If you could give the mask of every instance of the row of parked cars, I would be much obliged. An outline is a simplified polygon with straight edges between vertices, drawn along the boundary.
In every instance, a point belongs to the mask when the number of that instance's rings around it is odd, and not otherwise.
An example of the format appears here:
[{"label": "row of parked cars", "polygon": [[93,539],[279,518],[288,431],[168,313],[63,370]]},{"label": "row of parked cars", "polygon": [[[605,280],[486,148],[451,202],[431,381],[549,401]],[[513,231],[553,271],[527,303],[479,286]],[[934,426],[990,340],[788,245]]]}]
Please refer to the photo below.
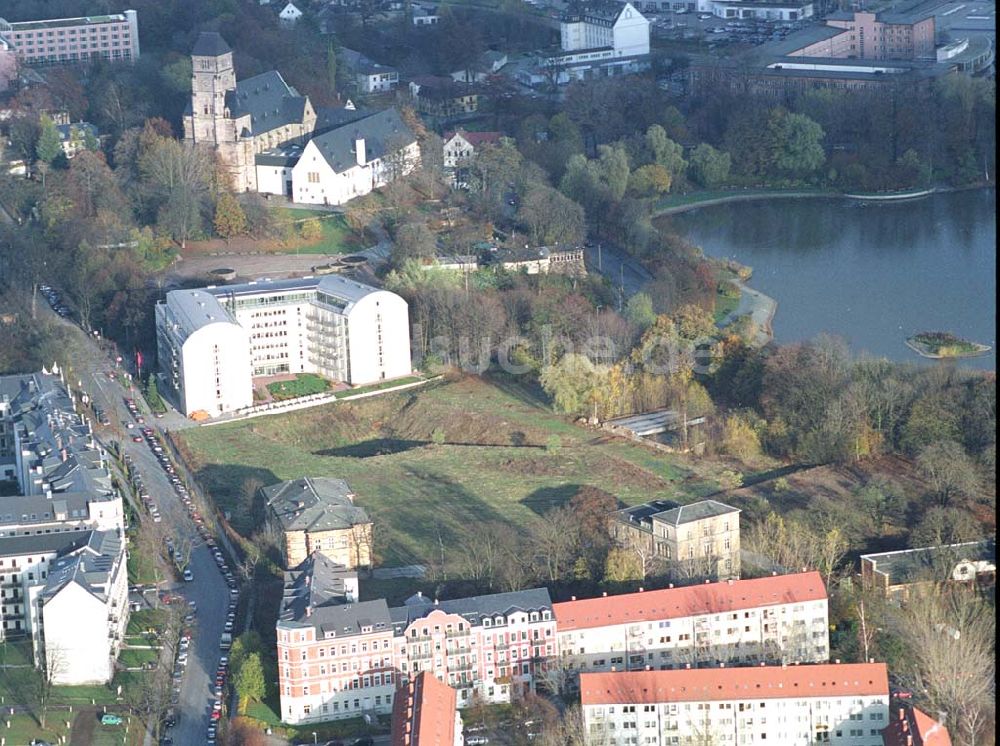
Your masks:
[{"label": "row of parked cars", "polygon": [[66,318],[70,315],[70,309],[63,301],[59,293],[49,285],[43,284],[38,287],[55,313],[61,317]]}]

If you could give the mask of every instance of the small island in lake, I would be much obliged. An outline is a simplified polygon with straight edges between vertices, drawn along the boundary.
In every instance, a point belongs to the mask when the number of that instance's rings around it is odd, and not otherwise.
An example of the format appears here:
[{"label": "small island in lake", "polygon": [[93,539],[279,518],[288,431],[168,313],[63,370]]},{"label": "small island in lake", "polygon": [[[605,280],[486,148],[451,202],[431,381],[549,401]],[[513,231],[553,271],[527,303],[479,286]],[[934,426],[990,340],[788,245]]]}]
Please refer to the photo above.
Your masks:
[{"label": "small island in lake", "polygon": [[963,339],[947,332],[921,332],[908,338],[905,344],[923,357],[939,359],[944,358],[954,358],[973,357],[986,353],[992,348],[988,345],[982,344]]}]

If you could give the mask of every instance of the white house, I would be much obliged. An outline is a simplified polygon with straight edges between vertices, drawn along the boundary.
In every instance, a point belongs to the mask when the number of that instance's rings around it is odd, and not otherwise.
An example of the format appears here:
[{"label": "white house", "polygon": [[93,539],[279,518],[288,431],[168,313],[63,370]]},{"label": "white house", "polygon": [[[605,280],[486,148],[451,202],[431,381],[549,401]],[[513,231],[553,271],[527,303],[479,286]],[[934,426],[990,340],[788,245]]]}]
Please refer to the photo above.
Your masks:
[{"label": "white house", "polygon": [[681,668],[687,665],[817,662],[829,659],[827,591],[818,572],[789,575],[721,582],[556,603],[553,608],[558,624],[559,649],[563,667],[571,672]]},{"label": "white house", "polygon": [[345,66],[353,74],[359,92],[363,94],[379,93],[389,91],[396,87],[399,83],[399,74],[398,69],[375,62],[360,52],[346,48],[342,48],[339,53],[339,58]]},{"label": "white house", "polygon": [[475,156],[476,149],[486,145],[499,143],[503,133],[497,132],[468,132],[461,130],[446,132],[443,138],[443,164],[446,169],[455,169]]},{"label": "white house", "polygon": [[37,661],[44,661],[45,670],[53,683],[61,685],[78,685],[110,682],[114,675],[115,661],[123,641],[129,613],[125,541],[115,533],[92,531],[86,545],[72,554],[60,557],[49,563],[47,582],[30,588],[29,595],[37,612],[32,615],[32,635]]},{"label": "white house", "polygon": [[437,25],[440,21],[440,17],[436,6],[422,6],[414,4],[412,7],[412,22],[414,26],[428,26]]},{"label": "white house", "polygon": [[[291,170],[292,200],[298,203],[341,205],[356,197],[365,195],[399,177],[408,174],[419,164],[420,154],[416,137],[403,121],[395,109],[388,109],[312,138]],[[268,191],[267,186],[259,184],[260,191]]]},{"label": "white house", "polygon": [[396,294],[364,285],[337,275],[273,281],[265,280],[221,287],[172,291],[156,307],[157,334],[160,372],[166,386],[174,392],[182,411],[189,415],[200,410],[211,416],[252,406],[253,378],[288,373],[314,373],[331,380],[360,385],[406,376],[412,372],[407,304]]},{"label": "white house", "polygon": [[292,2],[288,2],[278,14],[279,19],[282,25],[289,26],[294,26],[303,15],[302,11],[297,8]]},{"label": "white house", "polygon": [[836,746],[883,746],[881,731],[888,725],[889,689],[886,664],[882,663],[816,665],[598,673],[581,675],[581,706],[588,743],[604,746],[667,746],[680,743],[780,744],[784,746],[810,746],[821,743]]}]

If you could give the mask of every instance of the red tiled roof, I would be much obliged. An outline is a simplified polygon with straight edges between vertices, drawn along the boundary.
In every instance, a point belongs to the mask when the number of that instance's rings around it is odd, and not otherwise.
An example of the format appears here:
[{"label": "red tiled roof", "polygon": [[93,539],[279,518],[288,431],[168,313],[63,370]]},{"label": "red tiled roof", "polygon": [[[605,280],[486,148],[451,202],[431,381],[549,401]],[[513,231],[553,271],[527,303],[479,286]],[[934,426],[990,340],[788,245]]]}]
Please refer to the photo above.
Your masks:
[{"label": "red tiled roof", "polygon": [[581,705],[622,704],[650,704],[670,702],[690,702],[755,699],[803,698],[837,696],[888,695],[887,666],[883,663],[869,664],[819,664],[815,665],[694,669],[598,673],[580,673]]},{"label": "red tiled roof", "polygon": [[444,142],[450,141],[456,134],[460,134],[468,142],[475,147],[485,143],[495,144],[503,137],[503,133],[499,132],[468,132],[463,130],[446,132],[443,137]]},{"label": "red tiled roof", "polygon": [[795,603],[826,599],[828,594],[818,571],[745,580],[727,581],[677,588],[579,600],[552,604],[559,632],[644,621],[676,618],[700,614],[721,613],[734,610],[761,607],[784,603]]},{"label": "red tiled roof", "polygon": [[392,712],[392,746],[453,746],[455,738],[455,721],[457,692],[449,686],[441,682],[428,672],[421,672],[405,686],[397,690]]},{"label": "red tiled roof", "polygon": [[[949,732],[943,725],[919,709],[910,705],[897,703],[896,707],[890,709],[892,720],[888,726],[882,731],[884,746],[952,746]],[[907,736],[912,736],[912,741],[908,741]]]}]

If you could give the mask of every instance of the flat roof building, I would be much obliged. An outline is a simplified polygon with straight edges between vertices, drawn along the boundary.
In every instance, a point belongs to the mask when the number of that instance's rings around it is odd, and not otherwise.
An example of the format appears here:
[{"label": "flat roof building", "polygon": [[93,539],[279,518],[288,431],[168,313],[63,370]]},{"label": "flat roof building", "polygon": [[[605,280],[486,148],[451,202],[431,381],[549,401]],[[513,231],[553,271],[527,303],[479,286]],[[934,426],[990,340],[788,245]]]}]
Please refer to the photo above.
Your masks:
[{"label": "flat roof building", "polygon": [[140,56],[136,10],[127,10],[119,14],[18,22],[10,23],[0,17],[0,39],[12,48],[19,62],[31,65],[79,64],[100,59],[111,61],[134,61]]}]

